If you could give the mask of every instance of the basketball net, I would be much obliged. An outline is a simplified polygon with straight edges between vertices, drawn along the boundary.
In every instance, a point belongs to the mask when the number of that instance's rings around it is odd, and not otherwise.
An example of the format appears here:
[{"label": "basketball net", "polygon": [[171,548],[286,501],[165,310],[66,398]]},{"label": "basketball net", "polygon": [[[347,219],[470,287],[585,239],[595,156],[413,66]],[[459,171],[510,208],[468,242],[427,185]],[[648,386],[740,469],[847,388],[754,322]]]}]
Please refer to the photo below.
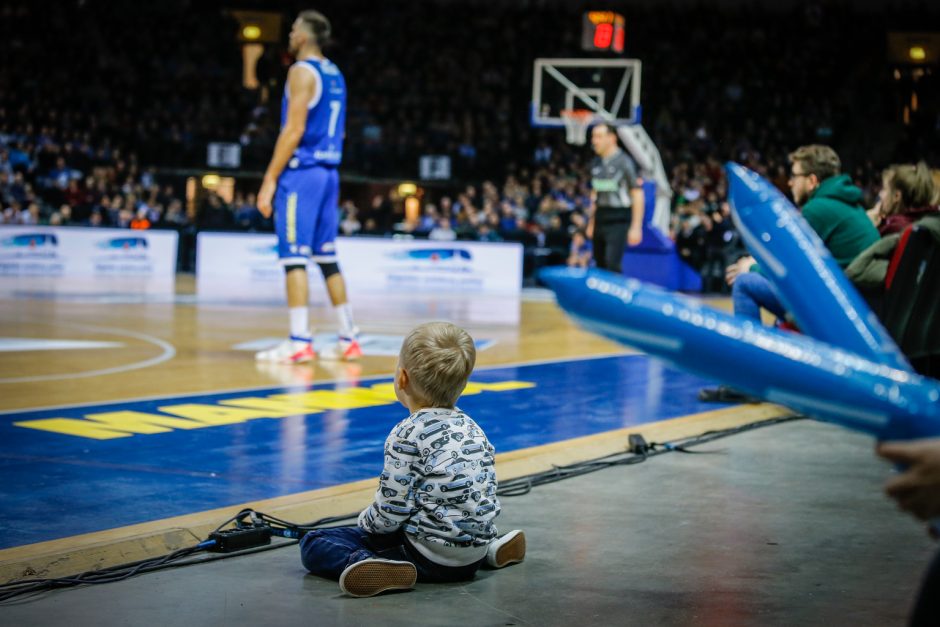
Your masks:
[{"label": "basketball net", "polygon": [[594,118],[594,112],[586,109],[566,109],[559,112],[564,122],[566,131],[566,140],[569,144],[576,145],[582,145],[586,144],[587,138],[587,130]]}]

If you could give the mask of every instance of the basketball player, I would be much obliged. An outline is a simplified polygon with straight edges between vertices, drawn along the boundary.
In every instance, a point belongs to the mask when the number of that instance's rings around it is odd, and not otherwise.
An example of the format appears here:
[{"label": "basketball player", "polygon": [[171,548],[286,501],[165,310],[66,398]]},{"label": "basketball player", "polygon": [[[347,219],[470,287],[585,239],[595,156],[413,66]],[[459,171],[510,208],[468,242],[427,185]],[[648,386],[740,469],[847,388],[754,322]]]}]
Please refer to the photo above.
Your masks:
[{"label": "basketball player", "polygon": [[596,267],[620,274],[625,245],[635,246],[641,243],[643,235],[642,228],[645,208],[644,195],[633,160],[618,147],[616,131],[610,124],[601,123],[593,126],[591,141],[596,157],[591,163],[592,209],[587,231],[592,240],[593,251]]},{"label": "basketball player", "polygon": [[281,107],[282,127],[258,195],[257,206],[262,216],[269,217],[274,211],[279,257],[285,269],[290,323],[290,338],[274,348],[256,354],[257,360],[284,363],[309,362],[315,358],[309,322],[307,260],[312,259],[320,268],[339,321],[339,343],[319,356],[324,359],[352,360],[361,356],[358,334],[347,299],[345,283],[337,264],[334,242],[338,225],[339,166],[342,156],[346,110],[346,89],[343,75],[335,65],[323,56],[321,49],[330,34],[330,22],[317,11],[303,11],[294,22],[289,37],[289,50],[297,60],[289,70]]}]

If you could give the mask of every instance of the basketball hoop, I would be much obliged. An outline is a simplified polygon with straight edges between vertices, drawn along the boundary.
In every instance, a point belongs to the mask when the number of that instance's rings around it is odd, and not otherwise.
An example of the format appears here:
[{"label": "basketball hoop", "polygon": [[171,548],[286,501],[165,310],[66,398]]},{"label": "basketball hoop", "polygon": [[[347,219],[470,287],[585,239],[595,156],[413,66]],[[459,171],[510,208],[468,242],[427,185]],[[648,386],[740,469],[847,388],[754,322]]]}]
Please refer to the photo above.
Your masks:
[{"label": "basketball hoop", "polygon": [[569,144],[576,145],[582,145],[586,144],[587,138],[587,130],[595,116],[593,111],[585,109],[566,109],[560,111],[560,115],[563,119],[566,131],[566,140]]}]

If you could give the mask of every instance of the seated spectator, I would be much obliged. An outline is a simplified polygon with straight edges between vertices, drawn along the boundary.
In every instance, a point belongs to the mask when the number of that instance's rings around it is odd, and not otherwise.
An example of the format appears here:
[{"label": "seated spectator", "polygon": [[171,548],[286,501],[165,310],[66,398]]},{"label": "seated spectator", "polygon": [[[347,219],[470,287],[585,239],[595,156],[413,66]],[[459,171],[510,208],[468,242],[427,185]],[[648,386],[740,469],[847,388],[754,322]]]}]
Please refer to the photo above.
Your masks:
[{"label": "seated spectator", "polygon": [[[789,183],[794,201],[802,210],[802,215],[827,247],[839,265],[845,268],[866,248],[878,239],[877,231],[861,205],[862,191],[852,183],[848,176],[840,174],[841,162],[837,154],[829,146],[811,145],[800,147],[790,155],[791,171]],[[732,287],[732,301],[735,314],[761,322],[761,308],[768,310],[780,320],[786,320],[787,313],[772,282],[761,274],[753,257],[744,257],[726,269],[726,280]],[[736,390],[723,385],[716,388],[700,390],[699,399],[706,401],[731,402],[755,402],[755,400]]]},{"label": "seated spectator", "polygon": [[258,231],[269,230],[267,227],[268,220],[265,219],[257,209],[256,204],[256,196],[253,192],[243,195],[240,193],[236,195],[233,205],[233,216],[236,228],[251,231]]},{"label": "seated spectator", "polygon": [[485,242],[497,242],[502,241],[502,239],[496,230],[491,227],[488,223],[484,222],[478,226],[477,233],[477,240]]},{"label": "seated spectator", "polygon": [[164,223],[171,228],[177,228],[185,226],[189,223],[188,217],[183,209],[182,202],[178,199],[173,199],[169,204],[166,210],[164,218]]},{"label": "seated spectator", "polygon": [[672,235],[679,256],[691,267],[697,270],[701,268],[704,261],[707,228],[705,222],[710,226],[710,221],[703,213],[704,202],[700,197],[699,191],[687,191],[683,197],[687,202],[679,206],[673,222],[673,231]]},{"label": "seated spectator", "polygon": [[68,167],[64,158],[59,156],[56,160],[56,165],[48,174],[48,178],[50,185],[56,187],[61,190],[65,190],[72,178],[72,170]]},{"label": "seated spectator", "polygon": [[508,233],[512,233],[518,229],[517,221],[517,217],[512,207],[507,203],[500,206],[500,212],[499,229],[500,233],[504,235]]},{"label": "seated spectator", "polygon": [[[67,226],[72,224],[72,207],[68,204],[63,204],[59,209],[58,213],[59,219],[59,226]],[[50,224],[52,224],[52,220],[50,217]]]},{"label": "seated spectator", "polygon": [[25,180],[24,174],[20,171],[16,171],[14,174],[13,179],[8,188],[8,193],[13,201],[14,200],[21,204],[24,203],[29,195],[30,189],[29,185]]},{"label": "seated spectator", "polygon": [[584,230],[576,230],[572,236],[569,255],[567,261],[568,267],[574,267],[585,268],[590,267],[592,260],[592,250],[591,243]]},{"label": "seated spectator", "polygon": [[[819,145],[802,146],[790,155],[791,171],[789,182],[794,202],[801,208],[803,217],[820,237],[840,266],[845,268],[864,250],[878,240],[878,233],[860,204],[863,197],[862,190],[852,184],[849,176],[841,174],[841,160],[831,147]],[[731,288],[735,314],[760,321],[760,308],[766,309],[781,319],[786,318],[786,312],[774,287],[769,280],[757,271],[755,260],[751,257],[745,257],[727,268],[726,279]]]},{"label": "seated spectator", "polygon": [[423,214],[421,215],[415,228],[416,231],[427,233],[431,232],[439,222],[440,218],[437,208],[433,203],[427,203],[424,208]]},{"label": "seated spectator", "polygon": [[921,161],[918,165],[895,165],[885,170],[883,176],[883,187],[878,206],[879,229],[882,238],[862,252],[846,269],[846,274],[857,286],[866,291],[882,289],[890,262],[904,229],[916,222],[931,230],[940,241],[940,214],[937,206],[932,204],[936,194],[932,177],[926,165]]},{"label": "seated spectator", "polygon": [[879,212],[875,219],[875,224],[882,236],[900,232],[926,214],[936,212],[937,208],[933,203],[935,191],[932,176],[926,164],[922,161],[915,165],[894,165],[884,170],[882,178],[883,184],[878,203]]},{"label": "seated spectator", "polygon": [[129,222],[129,228],[136,230],[146,230],[151,228],[151,223],[148,216],[148,210],[146,207],[142,207],[137,210],[136,216]]},{"label": "seated spectator", "polygon": [[26,209],[19,211],[17,223],[24,225],[37,225],[41,223],[41,214],[40,205],[36,202],[30,202]]},{"label": "seated spectator", "polygon": [[199,214],[199,226],[204,229],[223,230],[231,229],[234,225],[234,217],[230,208],[218,194],[214,192],[210,192],[206,198]]},{"label": "seated spectator", "polygon": [[343,202],[341,207],[342,211],[342,215],[339,227],[340,233],[345,236],[351,236],[359,233],[362,229],[362,225],[358,217],[359,210],[352,201],[348,200]]},{"label": "seated spectator", "polygon": [[117,213],[116,221],[112,225],[118,228],[130,228],[131,223],[134,219],[134,214],[127,208],[122,206]]},{"label": "seated spectator", "polygon": [[452,241],[457,239],[457,234],[452,227],[449,220],[446,218],[440,218],[436,226],[432,229],[428,235],[428,239],[439,241]]},{"label": "seated spectator", "polygon": [[0,176],[12,176],[13,172],[13,168],[9,158],[9,151],[4,148],[0,148]]},{"label": "seated spectator", "polygon": [[380,228],[375,218],[369,217],[364,220],[363,225],[361,232],[362,235],[382,235],[386,232]]},{"label": "seated spectator", "polygon": [[702,277],[704,292],[718,293],[727,291],[727,285],[725,281],[725,269],[729,263],[737,258],[736,254],[739,238],[730,218],[730,205],[726,202],[721,202],[716,205],[706,202],[706,210],[703,214],[704,242],[704,252],[702,256],[702,264],[699,270]]}]

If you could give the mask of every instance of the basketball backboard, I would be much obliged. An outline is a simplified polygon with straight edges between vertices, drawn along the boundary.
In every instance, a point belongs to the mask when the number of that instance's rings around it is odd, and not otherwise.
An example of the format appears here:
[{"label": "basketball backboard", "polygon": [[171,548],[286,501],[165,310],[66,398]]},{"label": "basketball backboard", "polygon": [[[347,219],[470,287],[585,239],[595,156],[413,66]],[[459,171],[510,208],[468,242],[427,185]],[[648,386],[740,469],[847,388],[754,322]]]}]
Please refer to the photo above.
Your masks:
[{"label": "basketball backboard", "polygon": [[594,111],[598,121],[603,120],[619,125],[639,124],[641,111],[639,101],[640,95],[641,61],[634,59],[538,58],[534,64],[533,87],[531,106],[531,122],[534,127],[565,127],[561,112],[565,110],[582,109]]}]

